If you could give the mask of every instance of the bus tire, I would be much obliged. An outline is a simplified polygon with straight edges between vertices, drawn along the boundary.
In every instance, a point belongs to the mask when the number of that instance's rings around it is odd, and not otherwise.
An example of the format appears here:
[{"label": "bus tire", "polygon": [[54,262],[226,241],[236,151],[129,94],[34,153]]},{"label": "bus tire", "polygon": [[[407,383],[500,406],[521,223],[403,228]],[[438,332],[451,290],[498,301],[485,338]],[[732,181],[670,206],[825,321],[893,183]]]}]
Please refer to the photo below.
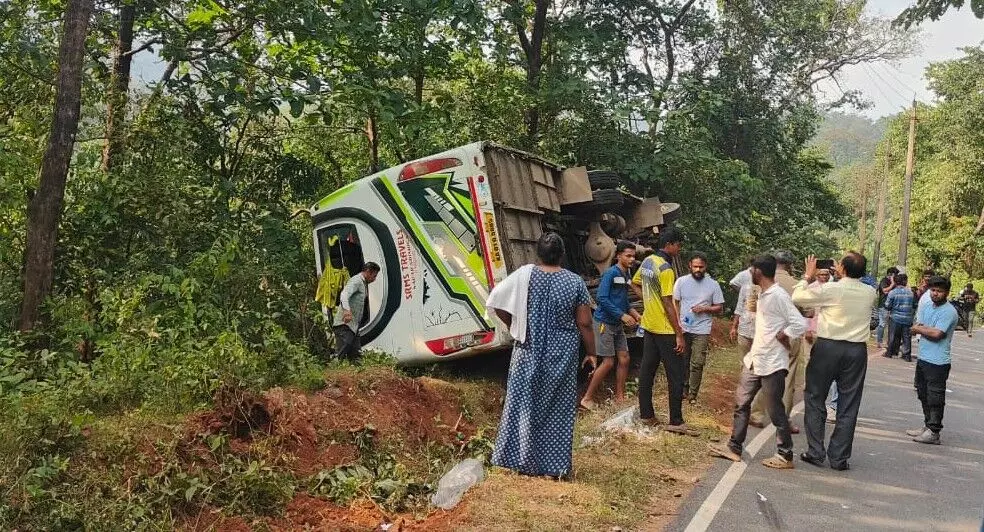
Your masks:
[{"label": "bus tire", "polygon": [[601,189],[592,192],[593,199],[590,204],[593,211],[602,213],[609,212],[615,212],[623,206],[624,202],[624,197],[621,191],[613,189]]},{"label": "bus tire", "polygon": [[587,172],[591,190],[610,189],[617,189],[622,185],[622,181],[618,174],[612,171],[602,170],[592,170]]}]

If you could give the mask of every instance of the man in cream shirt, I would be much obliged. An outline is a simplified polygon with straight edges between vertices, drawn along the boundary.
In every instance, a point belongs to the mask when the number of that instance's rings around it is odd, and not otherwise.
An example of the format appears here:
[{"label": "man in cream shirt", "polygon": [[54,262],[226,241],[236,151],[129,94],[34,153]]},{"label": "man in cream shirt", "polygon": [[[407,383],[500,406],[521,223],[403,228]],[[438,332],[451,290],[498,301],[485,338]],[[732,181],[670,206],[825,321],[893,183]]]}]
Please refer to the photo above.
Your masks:
[{"label": "man in cream shirt", "polygon": [[735,461],[740,461],[748,426],[752,401],[759,389],[778,435],[778,449],[776,455],[763,461],[763,465],[777,469],[793,469],[792,440],[789,421],[782,399],[789,366],[789,353],[791,342],[806,332],[806,322],[788,294],[776,282],[776,259],[771,255],[762,255],[754,260],[752,272],[754,283],[762,289],[757,304],[754,339],[750,350],[744,357],[742,370],[735,396],[736,405],[731,437],[726,444],[712,444],[709,448],[710,454]]},{"label": "man in cream shirt", "polygon": [[[852,250],[835,267],[841,281],[811,286],[817,275],[816,257],[810,256],[806,262],[805,278],[796,285],[792,297],[793,302],[801,308],[815,308],[818,316],[816,339],[806,371],[805,411],[804,421],[809,450],[799,456],[802,460],[813,465],[822,466],[826,458],[831,468],[841,471],[848,469],[867,366],[867,344],[871,312],[877,300],[876,290],[860,281],[866,270],[866,258]],[[825,426],[825,400],[832,382],[837,383],[838,403],[836,423],[828,447],[824,450]]]}]

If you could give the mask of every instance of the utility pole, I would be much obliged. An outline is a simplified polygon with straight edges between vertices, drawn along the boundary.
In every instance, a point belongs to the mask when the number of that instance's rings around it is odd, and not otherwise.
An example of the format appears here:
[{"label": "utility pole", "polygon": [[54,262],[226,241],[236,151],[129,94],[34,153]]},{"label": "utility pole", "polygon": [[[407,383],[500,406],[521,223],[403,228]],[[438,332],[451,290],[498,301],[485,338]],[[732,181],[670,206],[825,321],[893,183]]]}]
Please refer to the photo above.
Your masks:
[{"label": "utility pole", "polygon": [[907,254],[909,227],[910,208],[914,166],[914,159],[916,124],[916,103],[914,99],[910,117],[909,128],[908,146],[906,162],[903,202],[902,206],[900,240],[898,262],[903,269],[907,263]]},{"label": "utility pole", "polygon": [[863,256],[866,250],[867,230],[867,212],[870,183],[868,181],[871,175],[866,172],[863,178],[861,207],[860,224],[860,252]]},{"label": "utility pole", "polygon": [[888,184],[891,178],[891,158],[890,147],[886,145],[884,176],[879,180],[878,205],[878,209],[876,221],[875,238],[873,253],[872,270],[873,275],[878,276],[880,271],[879,268],[879,263],[885,220],[886,197],[888,192]]}]

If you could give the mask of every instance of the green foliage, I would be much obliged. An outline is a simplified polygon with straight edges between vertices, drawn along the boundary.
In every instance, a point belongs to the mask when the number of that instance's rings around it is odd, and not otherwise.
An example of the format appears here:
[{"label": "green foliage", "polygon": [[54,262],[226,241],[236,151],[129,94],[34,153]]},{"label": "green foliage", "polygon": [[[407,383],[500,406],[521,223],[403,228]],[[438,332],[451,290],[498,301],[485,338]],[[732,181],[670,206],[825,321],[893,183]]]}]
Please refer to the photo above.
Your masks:
[{"label": "green foliage", "polygon": [[[936,21],[952,8],[959,10],[967,3],[965,0],[918,0],[899,14],[894,23],[906,29],[908,29],[923,22],[928,19]],[[984,18],[984,1],[980,0],[971,0],[969,4],[972,14],[977,18]]]},{"label": "green foliage", "polygon": [[[984,155],[984,99],[981,95],[984,79],[980,73],[984,63],[984,50],[970,47],[961,58],[933,64],[926,70],[930,86],[940,99],[935,106],[918,106],[917,144],[911,208],[909,251],[907,265],[910,271],[933,268],[961,283],[980,277],[984,269],[984,257],[979,251],[984,248],[984,216],[984,173],[979,162]],[[882,154],[887,150],[893,154],[886,210],[888,214],[881,256],[881,264],[895,264],[898,258],[900,223],[898,214],[901,210],[906,153],[908,142],[909,116],[901,114],[891,119],[879,150]],[[867,176],[876,181],[884,174],[876,169]],[[854,193],[849,187],[844,189],[846,195]]]},{"label": "green foliage", "polygon": [[[78,468],[82,432],[92,421],[138,411],[160,415],[202,408],[223,387],[258,390],[278,385],[321,386],[328,352],[325,319],[312,299],[316,280],[309,223],[291,213],[369,172],[480,139],[520,147],[564,164],[614,169],[627,176],[631,191],[682,204],[688,248],[709,252],[718,277],[737,271],[748,254],[778,247],[825,254],[834,247],[830,232],[845,225],[846,210],[825,179],[831,168],[808,144],[820,119],[813,87],[850,64],[896,58],[907,52],[911,40],[864,14],[860,0],[727,3],[714,10],[707,3],[594,0],[548,13],[537,89],[531,90],[528,57],[516,36],[531,15],[529,2],[358,0],[244,1],[233,9],[214,1],[136,3],[134,29],[139,61],[154,55],[164,63],[161,79],[132,83],[127,107],[118,109],[120,147],[110,171],[102,166],[119,3],[97,11],[87,45],[82,115],[58,236],[54,281],[41,326],[27,337],[8,330],[18,311],[28,198],[33,192],[51,118],[58,32],[63,4],[17,0],[0,4],[0,297],[0,485],[15,486],[20,498],[0,503],[0,520],[27,522],[27,528],[135,528],[148,522],[175,523],[175,512],[206,504],[245,514],[276,510],[303,481],[287,477],[261,458],[234,458],[212,442],[218,469],[194,472],[176,466],[141,476],[135,491],[124,489],[121,469],[97,478]],[[460,454],[488,455],[491,440],[482,435],[448,449],[432,449],[424,467],[404,472],[396,450],[373,450],[374,461],[327,474],[314,484],[337,501],[366,494],[393,508],[417,505],[435,471]],[[937,222],[940,234],[965,234],[967,213],[955,208]],[[540,114],[540,132],[532,144],[524,119],[533,108]],[[384,354],[366,353],[362,367],[393,364]]]},{"label": "green foliage", "polygon": [[412,473],[403,465],[399,463],[393,454],[377,448],[374,437],[374,428],[369,426],[352,434],[352,439],[359,451],[360,459],[358,463],[321,471],[312,478],[309,489],[311,493],[323,496],[342,506],[347,505],[356,497],[367,496],[388,509],[399,511],[426,507],[426,498],[433,490],[432,484],[414,479]]}]

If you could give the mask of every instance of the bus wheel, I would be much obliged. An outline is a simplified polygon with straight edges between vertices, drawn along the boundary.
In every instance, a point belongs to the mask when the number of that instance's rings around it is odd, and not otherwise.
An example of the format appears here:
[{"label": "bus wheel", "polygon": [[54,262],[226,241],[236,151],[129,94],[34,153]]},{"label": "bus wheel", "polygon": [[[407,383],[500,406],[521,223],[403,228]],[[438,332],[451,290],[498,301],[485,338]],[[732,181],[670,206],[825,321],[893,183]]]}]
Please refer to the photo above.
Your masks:
[{"label": "bus wheel", "polygon": [[613,189],[602,189],[592,192],[593,198],[590,204],[593,211],[603,213],[616,211],[622,207],[624,203],[624,197],[621,191]]},{"label": "bus wheel", "polygon": [[592,170],[587,172],[590,186],[592,191],[603,189],[616,189],[622,185],[622,180],[615,172],[603,170]]}]

